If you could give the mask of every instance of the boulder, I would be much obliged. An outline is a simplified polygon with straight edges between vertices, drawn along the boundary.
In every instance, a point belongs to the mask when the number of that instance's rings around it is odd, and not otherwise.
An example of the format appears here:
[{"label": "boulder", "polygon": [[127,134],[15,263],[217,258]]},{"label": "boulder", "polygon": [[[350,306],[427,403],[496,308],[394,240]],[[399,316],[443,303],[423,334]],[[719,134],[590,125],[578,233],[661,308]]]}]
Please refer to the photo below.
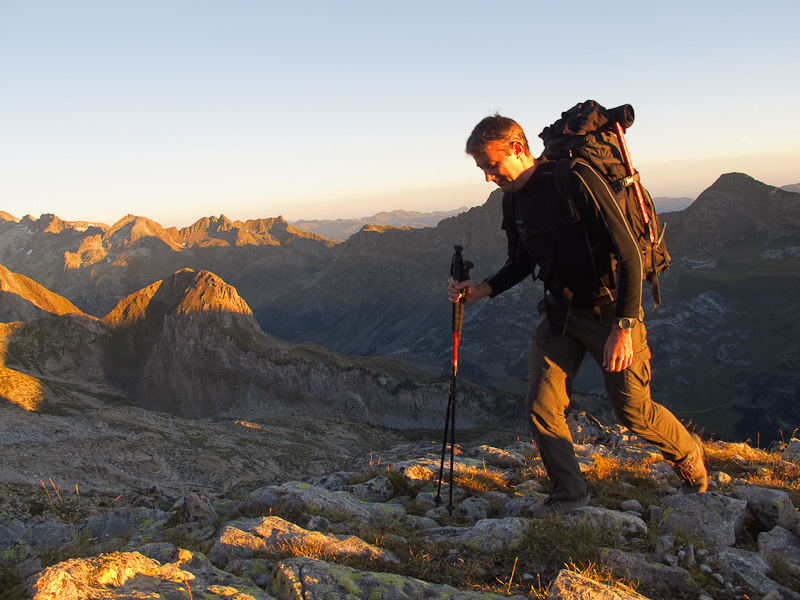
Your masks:
[{"label": "boulder", "polygon": [[727,581],[733,582],[738,585],[745,584],[756,591],[759,595],[763,595],[773,590],[780,590],[784,587],[769,578],[770,566],[761,554],[736,548],[724,548],[710,557],[709,561]]},{"label": "boulder", "polygon": [[402,521],[406,516],[405,508],[397,505],[378,503],[361,502],[345,491],[332,492],[327,489],[300,482],[288,482],[282,485],[260,488],[250,493],[244,503],[244,511],[262,511],[269,513],[270,508],[277,505],[282,505],[294,510],[324,516],[332,522],[372,523],[378,521],[391,520]]},{"label": "boulder", "polygon": [[761,554],[768,562],[773,559],[780,560],[784,562],[792,575],[795,577],[800,577],[800,538],[782,527],[778,526],[768,532],[763,532],[758,535],[758,547]]},{"label": "boulder", "polygon": [[664,597],[683,597],[693,589],[691,574],[686,570],[679,567],[649,562],[645,555],[606,548],[601,551],[601,563],[610,568],[615,577],[622,577],[628,581],[637,581],[650,588],[657,588],[664,590]]},{"label": "boulder", "polygon": [[711,546],[730,546],[734,544],[741,533],[747,506],[745,501],[724,496],[718,493],[705,493],[701,494],[677,495],[668,497],[659,510],[650,516],[658,522],[658,531],[662,534],[671,534],[683,532],[696,536]]},{"label": "boulder", "polygon": [[[299,557],[283,561],[277,565],[270,586],[270,591],[280,600],[305,600],[309,598],[334,598],[344,600],[368,599],[373,600],[488,600],[501,600],[507,597],[485,592],[460,591],[448,585],[434,584],[396,574],[362,571],[341,565],[327,563],[308,558]],[[515,596],[515,600],[526,600],[520,596]]]},{"label": "boulder", "polygon": [[747,502],[747,507],[764,530],[770,530],[777,526],[788,528],[792,526],[796,515],[795,508],[786,491],[752,486],[735,486],[732,493],[733,496]]},{"label": "boulder", "polygon": [[471,527],[456,527],[452,526],[438,527],[427,531],[430,541],[446,541],[472,548],[483,553],[489,553],[502,549],[513,548],[520,545],[530,530],[531,525],[528,519],[517,517],[509,517],[500,519],[483,519]]},{"label": "boulder", "polygon": [[594,506],[587,506],[574,509],[564,517],[564,527],[575,527],[581,524],[587,524],[593,528],[604,527],[609,529],[613,532],[627,537],[647,534],[647,526],[642,519],[632,514]]},{"label": "boulder", "polygon": [[394,488],[390,480],[384,476],[378,476],[364,483],[348,486],[347,489],[351,494],[360,500],[368,502],[385,502],[391,498],[394,493]]},{"label": "boulder", "polygon": [[264,517],[266,518],[239,519],[231,522],[222,527],[208,556],[209,560],[215,565],[224,569],[232,559],[251,559],[265,555],[277,556],[295,553],[305,555],[312,553],[325,557],[336,558],[351,556],[360,556],[385,562],[398,562],[397,557],[391,552],[365,542],[357,537],[309,531],[278,517]]}]

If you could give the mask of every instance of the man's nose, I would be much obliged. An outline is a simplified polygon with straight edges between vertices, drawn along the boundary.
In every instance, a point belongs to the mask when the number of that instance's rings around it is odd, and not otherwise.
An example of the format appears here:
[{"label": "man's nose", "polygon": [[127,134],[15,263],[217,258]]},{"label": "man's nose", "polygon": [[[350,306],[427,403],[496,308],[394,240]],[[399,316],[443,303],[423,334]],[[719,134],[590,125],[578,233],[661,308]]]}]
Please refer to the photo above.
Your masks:
[{"label": "man's nose", "polygon": [[495,177],[492,173],[488,172],[485,172],[485,178],[487,182],[491,182],[494,181]]}]

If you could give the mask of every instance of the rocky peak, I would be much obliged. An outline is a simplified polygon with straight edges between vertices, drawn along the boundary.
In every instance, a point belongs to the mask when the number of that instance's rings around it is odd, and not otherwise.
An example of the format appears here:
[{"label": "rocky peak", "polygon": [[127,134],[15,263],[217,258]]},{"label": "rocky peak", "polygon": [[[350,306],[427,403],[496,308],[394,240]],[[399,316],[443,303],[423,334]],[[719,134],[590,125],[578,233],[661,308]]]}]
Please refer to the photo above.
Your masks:
[{"label": "rocky peak", "polygon": [[129,214],[125,217],[113,225],[106,235],[106,239],[113,245],[129,245],[143,238],[157,238],[171,245],[178,243],[178,231],[174,228],[170,228],[166,230],[157,223],[149,219],[132,215]]},{"label": "rocky peak", "polygon": [[663,215],[665,222],[669,223],[668,234],[668,247],[673,248],[701,249],[705,247],[722,247],[732,243],[739,245],[743,242],[767,241],[786,237],[791,244],[800,241],[800,198],[797,194],[764,184],[746,175],[739,173],[729,173],[722,176],[699,196],[695,202],[681,212]]},{"label": "rocky peak", "polygon": [[170,315],[188,315],[194,313],[230,313],[244,316],[243,322],[251,329],[258,327],[250,309],[234,288],[227,284],[214,274],[208,271],[195,272],[191,269],[186,268],[123,299],[102,321],[114,327],[130,327],[141,321],[152,320],[160,322]]}]

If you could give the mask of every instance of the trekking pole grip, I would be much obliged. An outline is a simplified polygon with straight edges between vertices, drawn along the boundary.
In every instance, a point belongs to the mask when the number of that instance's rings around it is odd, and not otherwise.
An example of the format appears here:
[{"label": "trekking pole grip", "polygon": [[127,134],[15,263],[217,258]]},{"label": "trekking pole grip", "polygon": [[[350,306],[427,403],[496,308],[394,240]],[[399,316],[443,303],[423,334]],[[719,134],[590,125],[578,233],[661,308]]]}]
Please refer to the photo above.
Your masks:
[{"label": "trekking pole grip", "polygon": [[[451,275],[455,281],[460,282],[470,279],[470,269],[474,266],[472,262],[463,260],[462,254],[463,250],[463,246],[457,245],[454,248],[454,253],[451,265]],[[463,321],[463,315],[465,300],[464,295],[455,303],[453,313],[453,331],[460,335]]]}]

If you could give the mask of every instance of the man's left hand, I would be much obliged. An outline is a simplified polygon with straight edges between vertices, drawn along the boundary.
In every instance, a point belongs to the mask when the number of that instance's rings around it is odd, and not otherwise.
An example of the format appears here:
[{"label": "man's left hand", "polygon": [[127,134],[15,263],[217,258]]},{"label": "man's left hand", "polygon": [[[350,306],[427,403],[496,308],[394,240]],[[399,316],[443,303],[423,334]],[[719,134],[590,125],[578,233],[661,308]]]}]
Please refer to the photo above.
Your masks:
[{"label": "man's left hand", "polygon": [[604,360],[603,367],[606,371],[613,372],[623,371],[631,365],[633,361],[633,352],[632,333],[630,329],[622,330],[615,326],[613,326],[604,348]]}]

